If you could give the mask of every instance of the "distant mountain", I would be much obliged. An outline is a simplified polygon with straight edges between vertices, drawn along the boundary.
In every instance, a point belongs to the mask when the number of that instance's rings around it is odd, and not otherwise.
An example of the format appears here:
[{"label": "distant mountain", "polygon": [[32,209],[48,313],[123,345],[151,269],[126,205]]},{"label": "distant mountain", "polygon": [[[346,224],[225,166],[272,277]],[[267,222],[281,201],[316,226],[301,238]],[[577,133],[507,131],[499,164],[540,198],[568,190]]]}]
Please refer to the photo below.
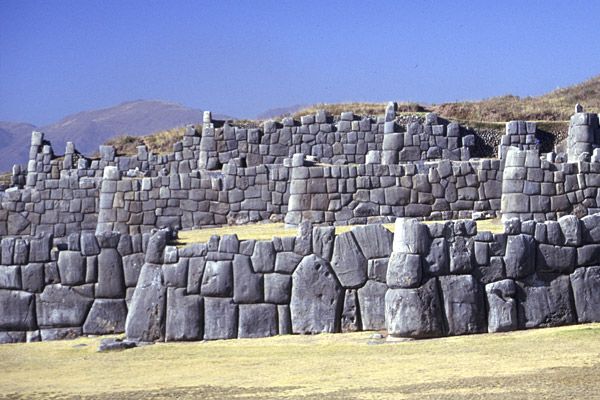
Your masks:
[{"label": "distant mountain", "polygon": [[293,106],[275,108],[269,109],[257,115],[256,118],[258,120],[265,120],[277,117],[285,116],[293,114],[298,111],[308,106],[306,105],[291,105]]},{"label": "distant mountain", "polygon": [[[38,130],[45,133],[45,138],[50,141],[56,154],[63,154],[67,140],[73,142],[77,150],[87,155],[95,152],[100,144],[104,143],[110,138],[124,134],[136,136],[147,135],[155,132],[202,121],[203,111],[186,107],[179,104],[157,101],[138,100],[123,103],[112,107],[82,112],[68,116],[57,122],[46,126],[40,127],[25,123],[0,122],[0,171],[7,171],[16,163],[26,164],[29,148],[31,130]],[[231,117],[222,115],[212,115],[216,119],[231,119]]]}]

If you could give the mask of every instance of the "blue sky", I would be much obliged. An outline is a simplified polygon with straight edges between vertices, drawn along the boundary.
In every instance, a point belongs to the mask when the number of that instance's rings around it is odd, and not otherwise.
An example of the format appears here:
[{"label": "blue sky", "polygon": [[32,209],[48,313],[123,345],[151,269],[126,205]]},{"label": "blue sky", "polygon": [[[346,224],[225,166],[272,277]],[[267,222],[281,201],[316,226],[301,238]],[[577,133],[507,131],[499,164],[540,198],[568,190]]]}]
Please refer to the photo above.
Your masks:
[{"label": "blue sky", "polygon": [[541,94],[558,87],[570,85],[600,73],[600,33],[595,22],[600,14],[600,2],[554,1],[503,1],[485,2],[449,1],[211,1],[50,1],[0,0],[0,120],[25,121],[40,125],[53,122],[70,113],[108,106],[133,99],[159,99],[240,117],[252,117],[268,108],[319,102],[407,100],[429,103],[483,98],[510,93],[523,96]]}]

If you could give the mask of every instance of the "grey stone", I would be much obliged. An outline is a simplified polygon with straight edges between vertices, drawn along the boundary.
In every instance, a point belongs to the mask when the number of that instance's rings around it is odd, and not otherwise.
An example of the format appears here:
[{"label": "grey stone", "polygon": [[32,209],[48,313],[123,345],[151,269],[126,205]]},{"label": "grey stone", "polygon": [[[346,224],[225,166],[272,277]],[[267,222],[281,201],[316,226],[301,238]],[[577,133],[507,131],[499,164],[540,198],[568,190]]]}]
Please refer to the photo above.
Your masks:
[{"label": "grey stone", "polygon": [[200,291],[203,296],[214,297],[231,297],[233,294],[233,280],[232,263],[229,261],[207,261],[204,272]]},{"label": "grey stone", "polygon": [[136,286],[141,269],[144,263],[145,255],[142,253],[136,253],[122,257],[122,261],[124,274],[125,285],[128,287],[134,287]]},{"label": "grey stone", "polygon": [[576,248],[549,245],[545,244],[539,244],[537,249],[536,258],[536,264],[538,271],[543,272],[572,273],[575,266],[577,253]]},{"label": "grey stone", "polygon": [[278,319],[278,331],[280,335],[288,334],[292,334],[292,328],[290,310],[288,305],[277,305]]},{"label": "grey stone", "polygon": [[290,306],[293,333],[314,333],[327,332],[331,333],[339,331],[339,324],[343,292],[330,266],[325,260],[314,255],[304,257],[304,258],[292,275],[292,292]]},{"label": "grey stone", "polygon": [[37,329],[35,309],[35,295],[23,291],[9,290],[0,290],[0,322],[0,330],[27,331]]},{"label": "grey stone", "polygon": [[577,319],[579,323],[596,322],[600,322],[600,266],[576,269],[570,276],[571,285],[573,290],[574,303],[577,314]]},{"label": "grey stone", "polygon": [[417,254],[409,254],[397,252],[393,252],[390,257],[389,260],[386,279],[387,285],[391,288],[412,288],[417,287],[420,285],[422,277],[422,267],[421,256]]},{"label": "grey stone", "polygon": [[449,335],[460,335],[465,334],[480,333],[486,331],[486,324],[484,298],[481,288],[473,276],[469,275],[464,275],[460,276],[444,276],[439,278],[447,325]]},{"label": "grey stone", "polygon": [[313,253],[318,256],[326,260],[331,260],[333,250],[335,235],[335,227],[314,227],[313,230],[313,237],[312,235],[313,243]]},{"label": "grey stone", "polygon": [[342,285],[347,288],[356,288],[361,286],[367,281],[367,261],[359,247],[351,231],[336,236],[332,258],[331,265],[337,277]]},{"label": "grey stone", "polygon": [[360,308],[360,317],[362,326],[362,330],[380,330],[385,329],[385,295],[388,288],[386,284],[372,280],[368,280],[364,286],[357,291]]},{"label": "grey stone", "polygon": [[581,219],[581,224],[582,222],[584,228],[582,234],[586,242],[591,243],[600,243],[600,214],[595,214],[593,215],[586,216]]},{"label": "grey stone", "polygon": [[263,301],[263,275],[254,272],[250,261],[250,257],[236,254],[233,260],[233,286],[234,290],[233,294],[233,298],[236,303],[259,303]]},{"label": "grey stone", "polygon": [[239,315],[238,338],[254,338],[274,336],[278,334],[278,315],[277,306],[273,304],[247,304],[239,306]]},{"label": "grey stone", "polygon": [[360,314],[357,297],[356,289],[346,289],[344,299],[341,316],[341,332],[354,332],[359,330],[361,326],[360,319]]},{"label": "grey stone", "polygon": [[270,274],[265,274],[264,279],[264,300],[266,303],[283,304],[288,304],[290,300],[292,284],[292,280],[291,276],[277,273]]},{"label": "grey stone", "polygon": [[203,276],[206,263],[206,259],[203,257],[194,257],[189,259],[188,267],[187,290],[188,294],[199,294],[201,286]]},{"label": "grey stone", "polygon": [[302,259],[303,257],[293,252],[279,252],[276,254],[275,267],[275,271],[278,272],[290,274],[293,272]]},{"label": "grey stone", "polygon": [[162,269],[160,265],[146,263],[143,266],[132,298],[130,304],[125,326],[126,335],[128,339],[145,342],[150,342],[160,340],[164,338],[166,297],[167,295],[163,277]]},{"label": "grey stone", "polygon": [[44,278],[44,264],[40,263],[32,263],[27,265],[21,266],[21,273],[22,289],[29,292],[38,293],[42,291],[45,283]]},{"label": "grey stone", "polygon": [[93,304],[83,326],[83,334],[90,334],[97,335],[119,333],[124,332],[126,318],[127,316],[127,308],[125,300],[101,299],[96,299]]},{"label": "grey stone", "polygon": [[490,283],[485,286],[488,308],[488,332],[501,332],[512,331],[518,329],[517,306],[517,302],[516,298],[517,290],[514,280],[506,279],[496,282]]},{"label": "grey stone", "polygon": [[60,285],[47,285],[41,294],[36,295],[36,310],[37,320],[40,327],[80,327],[84,322],[88,312],[94,299],[83,294],[79,289]]},{"label": "grey stone", "polygon": [[102,339],[100,344],[98,348],[98,352],[120,351],[133,348],[137,346],[136,342],[127,340],[123,340],[118,338],[105,338],[107,339]]},{"label": "grey stone", "polygon": [[393,234],[380,224],[372,225],[359,226],[352,229],[352,233],[364,256],[368,259],[387,257],[391,254],[392,248]]},{"label": "grey stone", "polygon": [[384,258],[380,258],[368,260],[368,278],[379,282],[386,283],[387,277],[387,270],[389,262],[389,257]]},{"label": "grey stone", "polygon": [[21,266],[6,266],[0,265],[0,289],[15,289],[19,290],[22,289],[21,270]]},{"label": "grey stone", "polygon": [[98,256],[98,282],[96,285],[96,297],[103,298],[125,298],[125,284],[121,257],[116,249],[117,248],[103,248]]},{"label": "grey stone", "polygon": [[193,294],[189,295],[186,294],[186,289],[182,288],[168,288],[167,293],[167,306],[165,330],[165,341],[178,341],[201,340],[203,337],[204,311],[204,302],[202,297]]},{"label": "grey stone", "polygon": [[449,274],[449,252],[447,238],[440,237],[432,240],[429,250],[423,260],[423,269],[425,274],[435,276]]},{"label": "grey stone", "polygon": [[535,242],[532,236],[522,234],[517,235],[512,235],[508,236],[504,260],[506,272],[506,276],[509,278],[523,278],[533,273],[535,269]]},{"label": "grey stone", "polygon": [[443,336],[442,305],[439,296],[436,278],[432,278],[419,288],[411,289],[390,289],[386,292],[385,299],[385,317],[387,328],[389,335],[397,337],[424,338]]},{"label": "grey stone", "polygon": [[576,265],[579,267],[583,266],[587,266],[600,264],[600,244],[590,244],[592,245],[587,245],[577,248],[577,261]]},{"label": "grey stone", "polygon": [[[165,285],[169,287],[187,288],[188,267],[189,259],[181,258],[174,264],[166,264],[162,266]],[[167,253],[165,250],[165,257]]]},{"label": "grey stone", "polygon": [[558,222],[562,231],[565,241],[564,245],[573,246],[577,246],[581,245],[582,241],[582,233],[581,224],[579,220],[576,216],[572,215],[568,215],[562,217],[558,219]]},{"label": "grey stone", "polygon": [[472,269],[472,259],[471,255],[472,253],[473,241],[470,239],[466,239],[461,236],[457,236],[450,246],[449,252],[450,262],[450,273],[455,274],[461,274],[470,273]]},{"label": "grey stone", "polygon": [[395,223],[395,227],[393,245],[393,251],[398,252],[414,254],[426,254],[430,246],[430,242],[429,231],[426,225],[414,219],[410,219],[398,218]]},{"label": "grey stone", "polygon": [[572,305],[573,301],[571,293],[569,276],[560,276],[550,281],[544,281],[537,279],[532,279],[527,282],[517,282],[519,327],[523,328],[528,328],[557,326],[575,322],[577,317]]},{"label": "grey stone", "polygon": [[254,247],[254,251],[251,258],[253,268],[256,273],[260,272],[264,273],[273,272],[275,264],[275,260],[276,256],[275,250],[271,241],[257,241]]},{"label": "grey stone", "polygon": [[120,234],[117,232],[103,232],[96,235],[97,240],[100,248],[117,248],[120,238]]},{"label": "grey stone", "polygon": [[80,238],[80,246],[82,255],[87,256],[92,256],[100,254],[100,247],[98,243],[95,235],[91,232],[82,232]]},{"label": "grey stone", "polygon": [[151,235],[151,236],[146,247],[146,255],[145,262],[153,264],[163,264],[163,253],[166,246],[168,233],[167,229],[162,229]]},{"label": "grey stone", "polygon": [[238,307],[231,298],[212,298],[208,297],[204,299],[204,340],[227,339],[236,338],[238,333]]},{"label": "grey stone", "polygon": [[60,279],[62,284],[71,286],[85,284],[86,272],[86,260],[79,251],[65,251],[67,250],[59,252],[57,264],[59,271]]},{"label": "grey stone", "polygon": [[71,340],[76,338],[82,335],[82,327],[62,327],[60,328],[51,328],[41,329],[40,331],[41,341],[64,340]]}]

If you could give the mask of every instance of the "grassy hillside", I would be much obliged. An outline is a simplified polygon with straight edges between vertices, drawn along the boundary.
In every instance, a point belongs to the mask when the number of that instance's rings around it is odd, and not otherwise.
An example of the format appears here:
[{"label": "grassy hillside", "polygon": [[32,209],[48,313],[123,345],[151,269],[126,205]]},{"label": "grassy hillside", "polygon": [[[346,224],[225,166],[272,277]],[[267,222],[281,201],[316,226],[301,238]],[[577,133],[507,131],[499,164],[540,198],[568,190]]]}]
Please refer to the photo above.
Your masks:
[{"label": "grassy hillside", "polygon": [[78,340],[0,345],[0,398],[21,399],[269,399],[468,399],[477,398],[512,399],[569,399],[598,398],[598,377],[600,373],[600,323],[556,328],[412,341],[392,342],[371,338],[372,332],[337,334],[278,336],[270,338],[181,343],[162,343],[119,352],[96,353],[100,338],[82,338]]}]

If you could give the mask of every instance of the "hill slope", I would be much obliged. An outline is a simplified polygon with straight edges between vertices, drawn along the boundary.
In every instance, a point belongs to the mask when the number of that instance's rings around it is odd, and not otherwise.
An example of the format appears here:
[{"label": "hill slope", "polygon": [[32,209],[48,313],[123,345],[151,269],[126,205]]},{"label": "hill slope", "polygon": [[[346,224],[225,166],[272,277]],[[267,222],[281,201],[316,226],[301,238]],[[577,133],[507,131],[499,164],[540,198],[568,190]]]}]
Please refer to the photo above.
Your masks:
[{"label": "hill slope", "polygon": [[[139,100],[124,103],[108,108],[81,112],[66,117],[56,123],[41,127],[36,127],[30,124],[21,124],[5,122],[0,123],[0,170],[9,170],[14,163],[25,163],[27,159],[31,131],[35,129],[44,132],[46,138],[50,140],[56,153],[62,154],[67,141],[74,142],[76,149],[85,154],[96,152],[99,146],[114,136],[126,134],[134,136],[145,135],[158,131],[202,121],[202,110],[189,108],[178,104],[159,101],[149,101]],[[215,118],[228,118],[216,114]]]}]

